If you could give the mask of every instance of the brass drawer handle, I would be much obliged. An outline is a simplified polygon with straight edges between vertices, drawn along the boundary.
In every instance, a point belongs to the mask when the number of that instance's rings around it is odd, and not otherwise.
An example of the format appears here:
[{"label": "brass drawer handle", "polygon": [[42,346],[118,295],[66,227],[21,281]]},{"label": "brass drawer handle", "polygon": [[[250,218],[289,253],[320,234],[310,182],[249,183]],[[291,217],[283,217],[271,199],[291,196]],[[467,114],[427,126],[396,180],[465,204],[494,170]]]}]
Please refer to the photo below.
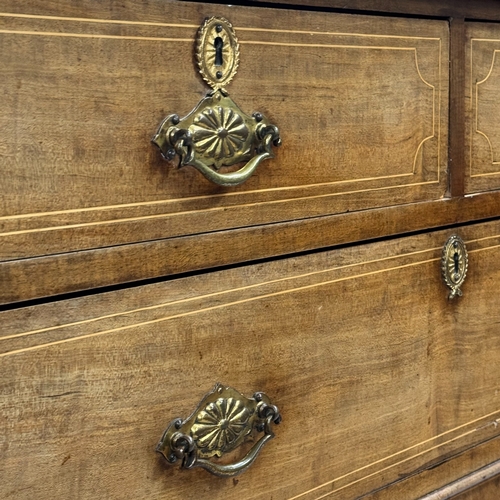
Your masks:
[{"label": "brass drawer handle", "polygon": [[[170,423],[157,446],[156,450],[171,464],[181,460],[181,468],[189,469],[195,467],[201,467],[215,475],[222,477],[231,477],[246,471],[254,461],[265,443],[275,437],[271,427],[271,423],[280,424],[281,418],[278,408],[272,404],[267,396],[261,392],[256,392],[252,398],[247,398],[231,387],[225,387],[217,383],[213,390],[205,395],[192,415],[185,420],[177,418]],[[251,436],[263,432],[261,437],[241,460],[233,464],[221,464],[210,461],[213,456],[220,457],[225,453],[232,451],[243,443]]]},{"label": "brass drawer handle", "polygon": [[451,290],[448,297],[450,300],[457,296],[462,296],[463,294],[460,288],[465,280],[468,268],[468,255],[464,241],[458,235],[452,235],[446,242],[443,248],[442,253],[441,266],[443,279],[445,283]]},{"label": "brass drawer handle", "polygon": [[[233,186],[241,184],[251,176],[257,167],[263,160],[274,157],[272,146],[279,146],[281,142],[279,130],[260,113],[256,112],[251,116],[242,111],[229,95],[223,86],[231,81],[235,74],[239,63],[239,45],[231,24],[223,18],[213,17],[206,20],[199,31],[197,39],[196,56],[202,78],[214,89],[183,119],[174,113],[163,120],[152,141],[159,148],[164,159],[172,160],[178,155],[180,159],[179,166],[192,165],[211,181],[221,186]],[[233,172],[221,173],[219,169],[232,166],[246,161],[243,167]]]}]

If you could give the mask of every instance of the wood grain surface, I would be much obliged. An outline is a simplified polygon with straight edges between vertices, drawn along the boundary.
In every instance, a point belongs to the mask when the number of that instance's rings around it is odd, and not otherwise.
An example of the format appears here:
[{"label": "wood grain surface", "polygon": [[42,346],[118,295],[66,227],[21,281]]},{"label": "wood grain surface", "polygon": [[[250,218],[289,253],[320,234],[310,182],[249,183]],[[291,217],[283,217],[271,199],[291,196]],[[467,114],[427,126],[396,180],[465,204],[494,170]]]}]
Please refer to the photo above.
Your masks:
[{"label": "wood grain surface", "polygon": [[453,16],[450,20],[450,104],[450,122],[448,172],[449,178],[449,189],[451,197],[458,197],[463,196],[465,190],[464,185],[466,173],[466,166],[464,150],[465,122],[465,104],[464,100],[465,90],[465,19]]},{"label": "wood grain surface", "polygon": [[500,111],[500,26],[492,24],[467,23],[466,30],[466,88],[465,101],[467,105],[466,136],[466,162],[467,166],[466,189],[467,193],[491,190],[500,188],[500,133],[498,129],[498,115]]},{"label": "wood grain surface", "polygon": [[[441,247],[451,231],[427,234],[180,279],[165,283],[5,312],[0,317],[2,324],[0,362],[0,404],[2,423],[2,498],[96,498],[174,498],[225,498],[296,499],[345,498],[346,492],[367,493],[421,470],[445,456],[456,456],[499,435],[500,410],[498,314],[496,284],[500,278],[497,263],[500,257],[500,222],[494,222],[458,229],[468,246],[470,261],[463,297],[450,303],[440,275]],[[164,464],[153,450],[164,428],[176,416],[187,416],[217,380],[233,386],[250,396],[256,389],[266,392],[281,409],[284,420],[251,469],[234,480],[221,480],[201,471],[182,471]]]},{"label": "wood grain surface", "polygon": [[364,241],[402,233],[490,218],[497,216],[500,203],[499,191],[480,195],[407,205],[339,215],[314,218],[286,223],[271,224],[259,227],[217,232],[196,236],[183,237],[37,258],[9,261],[1,265],[3,285],[0,289],[0,303],[4,304],[138,281],[151,278],[166,277],[181,273],[280,256],[343,244]]},{"label": "wood grain surface", "polygon": [[[311,13],[306,17],[296,11],[206,5],[154,0],[148,9],[126,1],[128,10],[99,7],[94,2],[58,3],[32,0],[21,6],[3,2],[0,14],[0,43],[3,72],[0,84],[2,190],[0,205],[0,260],[10,260],[154,240],[443,198],[447,192],[448,110],[448,24],[443,21]],[[162,119],[169,114],[187,115],[208,91],[192,63],[196,29],[207,15],[225,15],[234,25],[241,43],[241,61],[236,78],[227,90],[247,113],[260,110],[281,128],[283,143],[275,159],[264,163],[243,186],[225,189],[211,184],[190,166],[180,169],[162,160],[150,140]]]},{"label": "wood grain surface", "polygon": [[[461,497],[454,494],[449,494],[450,486],[461,485],[468,480],[472,471],[487,470],[489,465],[498,459],[500,447],[500,438],[497,437],[486,441],[477,446],[473,446],[457,453],[448,454],[426,464],[412,474],[398,479],[389,485],[361,497],[367,500],[387,500],[406,499],[411,500],[415,499],[422,500],[497,500],[498,495],[493,495],[494,487],[492,490],[488,484],[480,485],[471,490],[463,492]],[[484,492],[484,497],[475,496],[477,492]]]},{"label": "wood grain surface", "polygon": [[496,21],[500,20],[500,12],[498,8],[498,0],[405,0],[404,2],[391,0],[352,0],[348,2],[342,0],[250,0],[249,4],[271,4],[293,6],[305,8],[315,8],[327,11],[330,10],[352,12],[360,11],[364,12],[383,13],[399,15],[431,16],[452,19],[463,18],[481,20],[492,20]]}]

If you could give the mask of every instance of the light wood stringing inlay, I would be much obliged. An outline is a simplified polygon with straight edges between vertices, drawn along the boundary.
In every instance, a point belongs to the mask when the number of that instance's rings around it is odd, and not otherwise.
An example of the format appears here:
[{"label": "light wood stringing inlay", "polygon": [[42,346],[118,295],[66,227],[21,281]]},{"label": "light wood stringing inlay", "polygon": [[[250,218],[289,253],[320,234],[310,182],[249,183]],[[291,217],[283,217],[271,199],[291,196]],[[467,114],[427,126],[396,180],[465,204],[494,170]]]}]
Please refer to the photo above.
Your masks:
[{"label": "light wood stringing inlay", "polygon": [[[494,261],[500,247],[500,235],[497,223],[492,223],[482,231],[474,231],[475,227],[461,228],[462,234],[475,264],[471,268],[469,289],[464,289],[463,301],[455,304],[446,303],[446,291],[439,279],[440,242],[449,231],[399,240],[402,249],[396,243],[372,244],[358,248],[359,255],[353,250],[326,252],[312,269],[305,265],[306,258],[297,258],[297,263],[288,267],[284,275],[274,273],[280,269],[272,263],[256,268],[248,285],[245,271],[230,289],[236,274],[231,270],[230,278],[214,281],[208,280],[194,287],[195,295],[179,299],[172,295],[169,302],[119,310],[120,301],[104,300],[115,308],[112,314],[52,327],[24,331],[25,336],[41,342],[26,349],[11,350],[2,356],[3,367],[26,366],[26,371],[38,359],[50,366],[57,359],[67,367],[66,359],[77,359],[82,363],[77,374],[85,367],[94,373],[90,380],[98,379],[107,359],[107,347],[112,360],[124,360],[123,371],[128,371],[127,364],[142,351],[136,345],[146,346],[157,341],[171,354],[181,348],[183,343],[205,346],[209,336],[217,344],[217,324],[234,325],[239,311],[246,311],[250,318],[253,311],[259,311],[257,317],[262,320],[266,303],[271,305],[269,312],[277,312],[277,304],[302,304],[309,313],[319,313],[316,302],[309,299],[323,295],[329,312],[313,325],[318,331],[312,332],[307,345],[319,341],[332,344],[332,350],[319,355],[320,363],[337,359],[338,350],[346,349],[359,358],[350,368],[354,368],[364,357],[362,344],[369,341],[370,324],[361,317],[352,321],[359,325],[355,339],[350,340],[351,318],[345,324],[345,312],[336,311],[348,298],[337,301],[335,294],[341,292],[343,287],[358,312],[365,309],[358,302],[363,298],[361,291],[366,283],[366,297],[372,297],[387,309],[380,310],[378,305],[369,312],[379,311],[381,325],[395,316],[395,323],[381,334],[379,325],[373,329],[378,332],[380,347],[400,357],[398,363],[406,359],[404,353],[411,350],[412,368],[402,370],[409,382],[414,368],[425,377],[414,386],[405,387],[400,397],[419,396],[416,406],[380,408],[372,402],[366,406],[378,412],[378,418],[392,422],[391,415],[398,414],[412,431],[406,434],[404,444],[389,451],[373,455],[366,461],[360,460],[351,467],[338,465],[340,473],[332,468],[313,487],[296,484],[295,494],[282,497],[304,500],[327,498],[338,499],[357,488],[365,489],[380,477],[392,478],[431,463],[438,456],[444,456],[499,436],[500,410],[493,407],[494,400],[486,400],[481,391],[469,393],[466,386],[462,395],[466,402],[458,421],[452,419],[447,408],[456,402],[447,400],[449,392],[439,393],[440,371],[447,372],[448,367],[441,364],[450,356],[450,363],[459,358],[466,368],[476,359],[470,354],[472,345],[487,351],[487,346],[480,342],[485,336],[476,325],[478,317],[475,307],[480,300],[478,286],[483,280],[489,265],[480,263]],[[332,392],[326,401],[332,413],[342,415],[342,423],[332,423],[325,438],[340,445],[342,433],[362,433],[365,440],[371,432],[382,432],[377,417],[363,428],[342,428],[349,422],[340,410],[342,399],[354,397],[350,388],[350,376],[344,376],[337,366],[325,372],[331,375],[339,386],[338,393]],[[422,435],[415,427],[427,410],[423,406],[427,392],[443,394],[443,402],[429,400],[429,415],[439,407],[438,419],[443,428],[430,427]],[[428,307],[434,311],[428,319],[434,332],[425,337],[425,321],[415,318],[418,323],[414,328],[407,316],[417,311],[425,313]],[[72,330],[80,336],[44,344],[44,334],[56,334],[58,328]],[[460,322],[472,328],[468,335],[456,335],[448,330],[454,314],[463,315]],[[300,344],[301,333],[283,330],[279,334],[285,343]],[[74,399],[48,400],[59,409],[83,399],[84,395],[76,395]],[[395,307],[396,296],[404,308],[413,302],[420,302],[420,307],[405,314]],[[434,363],[429,364],[425,353],[428,342],[436,342]],[[285,435],[288,428],[284,425],[275,453],[284,453],[282,446],[287,446]],[[24,339],[14,332],[2,342],[7,345]],[[51,389],[55,392],[77,390],[68,383]],[[493,387],[493,367],[488,372],[486,389]],[[253,325],[245,323],[243,337],[252,335]],[[117,384],[117,375],[113,372],[106,384]],[[141,369],[145,374],[155,366],[153,359],[148,359],[152,364]],[[393,387],[397,379],[393,373],[386,383]],[[191,288],[188,280],[178,289],[183,292]],[[454,377],[472,377],[458,369]],[[336,285],[323,293],[317,289],[326,285]],[[24,388],[26,400],[33,389],[30,385]],[[363,375],[364,384],[370,384],[370,372]],[[142,439],[152,425],[147,423],[142,430]],[[342,464],[342,459],[334,455],[331,463]],[[106,320],[117,322],[115,328],[108,328]],[[176,323],[165,327],[162,322],[175,319]],[[204,359],[211,367],[213,352]],[[478,414],[470,414],[469,405],[475,406]],[[39,398],[51,398],[52,392],[43,393]],[[353,419],[354,405],[346,408]],[[194,332],[185,332],[183,328],[192,326]],[[73,438],[67,434],[65,443],[71,443]],[[94,356],[105,358],[102,362],[95,361]],[[389,292],[386,303],[380,298]],[[386,386],[381,378],[379,391]],[[491,338],[491,348],[499,343]],[[112,395],[116,387],[105,390]],[[380,444],[386,446],[387,434]],[[53,315],[47,315],[48,321],[53,321]],[[229,277],[228,270],[220,274]],[[153,405],[158,413],[159,403]],[[65,305],[71,310],[71,301]],[[402,326],[400,339],[398,325]],[[121,370],[119,362],[114,369]],[[266,376],[274,372],[270,368]],[[290,297],[297,292],[298,298]],[[440,324],[432,326],[434,320]],[[101,321],[104,328],[99,331]],[[359,350],[354,346],[360,342]],[[294,352],[300,355],[300,348]]]},{"label": "light wood stringing inlay", "polygon": [[[482,136],[487,142],[490,150],[491,158],[491,164],[496,165],[500,164],[500,161],[494,159],[498,154],[498,148],[494,148],[491,137],[486,133],[479,129],[479,98],[480,86],[485,84],[492,76],[496,63],[497,54],[500,50],[493,50],[491,64],[487,75],[482,80],[478,81],[474,84],[473,80],[474,76],[471,70],[471,88],[475,88],[474,99],[472,104],[474,115],[474,128],[473,132]],[[471,142],[470,153],[470,177],[484,177],[500,174],[500,170],[495,172],[481,172],[480,167],[476,169],[480,173],[474,173],[473,168],[473,164],[472,153],[473,145]],[[471,68],[473,68],[473,50],[474,42],[500,42],[500,40],[472,39],[471,42]],[[493,87],[498,87],[498,83],[497,85],[493,82]],[[498,81],[499,75],[496,75]]]},{"label": "light wood stringing inlay", "polygon": [[[146,307],[129,310],[76,322],[29,331],[9,334],[0,337],[0,343],[20,338],[33,336],[83,325],[133,314],[193,303],[193,310],[176,314],[166,315],[149,321],[132,323],[125,326],[118,327],[83,335],[78,335],[47,343],[35,343],[27,348],[7,350],[0,353],[0,358],[11,355],[64,343],[118,332],[141,326],[150,325],[183,317],[263,299],[282,295],[361,278],[440,261],[441,246],[428,249],[361,262],[298,275],[281,278],[213,293],[207,294]],[[500,249],[500,243],[476,248],[476,244],[499,239],[500,235],[495,235],[482,238],[471,239],[465,242],[468,248],[469,254],[492,250]],[[417,257],[421,257],[421,260],[364,272],[355,272],[356,268]],[[228,297],[226,302],[212,306],[202,306],[210,299],[215,299],[218,303],[221,297]],[[328,278],[328,274],[337,273],[350,270],[355,270],[352,274],[336,278],[332,277]],[[252,296],[244,299],[233,299],[231,295],[240,296],[243,292],[256,291]],[[271,286],[281,284],[289,285],[285,289],[270,292],[266,290]],[[325,277],[325,279],[308,284],[299,284],[302,279]]]},{"label": "light wood stringing inlay", "polygon": [[[321,43],[299,43],[241,39],[241,44],[254,45],[264,44],[277,47],[316,48],[352,50],[399,51],[413,53],[413,64],[420,80],[432,94],[432,102],[430,124],[430,133],[421,138],[414,155],[412,167],[409,172],[339,180],[334,181],[290,186],[265,188],[237,193],[228,193],[119,204],[102,205],[87,207],[4,215],[0,219],[5,222],[1,236],[11,236],[63,229],[79,228],[118,222],[129,222],[143,219],[167,217],[197,212],[179,210],[165,214],[147,214],[134,217],[104,217],[104,220],[88,222],[78,220],[64,224],[55,224],[50,220],[57,216],[74,214],[80,216],[86,213],[138,208],[168,206],[192,200],[241,199],[253,194],[275,193],[292,194],[299,189],[312,191],[305,196],[293,197],[296,201],[357,194],[402,188],[411,188],[440,183],[440,177],[441,145],[440,120],[435,117],[441,115],[440,100],[441,88],[427,81],[422,74],[418,62],[417,46],[405,46],[411,40],[435,43],[439,51],[439,74],[441,74],[441,39],[436,37],[402,36],[359,33],[344,33],[340,32],[269,29],[248,27],[236,29],[244,32],[269,33],[312,35],[319,39],[326,36],[348,39],[373,39],[376,43],[372,45],[364,45]],[[436,137],[436,133],[438,138],[436,179],[374,186],[360,189],[351,189],[315,194],[314,190],[357,183],[371,183],[385,179],[410,178],[415,176],[417,159],[425,142]],[[36,22],[59,22],[58,27],[66,28],[60,22],[69,22],[83,27],[90,25],[118,25],[149,28],[162,27],[193,31],[196,26],[191,24],[169,23],[155,23],[131,21],[73,18],[61,18],[53,16],[38,16],[1,13],[0,17],[17,19]],[[44,36],[94,38],[176,42],[184,43],[191,42],[192,38],[152,36],[122,35],[111,35],[106,33],[58,32],[47,30],[48,26],[41,25],[40,30],[0,29],[0,33],[34,36]],[[20,221],[24,219],[30,225],[25,229],[9,229],[8,221]],[[271,206],[275,203],[287,203],[289,199],[276,199],[257,202]],[[404,46],[381,45],[376,40],[387,40]],[[246,202],[231,205],[235,208],[249,206]],[[34,223],[39,218],[46,218],[46,224]],[[204,209],[199,211],[218,211],[221,207]]]}]

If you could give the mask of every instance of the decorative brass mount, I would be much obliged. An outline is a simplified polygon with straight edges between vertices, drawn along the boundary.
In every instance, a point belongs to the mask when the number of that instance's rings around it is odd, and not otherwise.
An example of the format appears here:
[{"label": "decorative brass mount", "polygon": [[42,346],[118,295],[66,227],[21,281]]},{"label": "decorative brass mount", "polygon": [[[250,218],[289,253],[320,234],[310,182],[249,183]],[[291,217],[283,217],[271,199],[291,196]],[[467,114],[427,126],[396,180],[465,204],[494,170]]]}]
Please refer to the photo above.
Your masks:
[{"label": "decorative brass mount", "polygon": [[[211,392],[205,395],[192,415],[185,420],[178,418],[173,420],[165,431],[156,449],[170,464],[181,459],[181,468],[201,467],[215,475],[222,477],[232,477],[244,472],[254,461],[265,443],[274,437],[271,427],[271,423],[279,424],[281,420],[279,411],[264,393],[258,392],[251,398],[247,398],[231,387],[225,387],[218,383]],[[213,457],[220,457],[225,453],[232,451],[254,435],[261,432],[265,433],[240,461],[234,464],[222,464],[207,460]]]},{"label": "decorative brass mount", "polygon": [[443,278],[446,284],[451,290],[448,297],[450,300],[457,296],[462,296],[462,292],[460,288],[465,279],[468,268],[468,255],[464,241],[458,235],[452,235],[447,241],[443,247],[441,264]]},{"label": "decorative brass mount", "polygon": [[[181,119],[178,115],[170,115],[164,119],[152,141],[159,148],[164,159],[173,160],[177,154],[180,158],[179,167],[190,165],[199,170],[206,178],[219,185],[226,186],[239,185],[249,178],[263,160],[274,157],[272,146],[279,146],[281,142],[278,128],[267,121],[263,115],[257,112],[250,116],[243,112],[231,98],[223,86],[229,83],[236,73],[239,62],[239,45],[231,24],[222,17],[213,17],[206,20],[199,30],[196,45],[196,54],[199,70],[203,78],[213,89],[187,116]],[[229,167],[246,161],[246,165],[235,171],[223,173],[218,171],[223,167]]]}]

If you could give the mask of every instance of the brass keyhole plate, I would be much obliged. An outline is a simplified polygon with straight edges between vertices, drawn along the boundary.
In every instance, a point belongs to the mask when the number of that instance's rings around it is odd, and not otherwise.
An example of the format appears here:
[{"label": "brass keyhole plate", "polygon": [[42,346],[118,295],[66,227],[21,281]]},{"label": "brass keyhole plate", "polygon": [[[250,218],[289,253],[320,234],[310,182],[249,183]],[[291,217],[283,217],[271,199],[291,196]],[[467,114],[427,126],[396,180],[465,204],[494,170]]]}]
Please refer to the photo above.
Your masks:
[{"label": "brass keyhole plate", "polygon": [[442,257],[442,272],[443,278],[446,284],[451,290],[449,297],[451,299],[458,295],[461,296],[463,292],[459,289],[465,280],[468,268],[468,255],[464,241],[458,235],[453,235],[448,239],[443,248]]},{"label": "brass keyhole plate", "polygon": [[196,56],[199,70],[203,78],[214,90],[223,89],[233,78],[236,74],[239,62],[239,44],[232,26],[225,18],[215,16],[206,20],[199,30],[197,35]]}]

